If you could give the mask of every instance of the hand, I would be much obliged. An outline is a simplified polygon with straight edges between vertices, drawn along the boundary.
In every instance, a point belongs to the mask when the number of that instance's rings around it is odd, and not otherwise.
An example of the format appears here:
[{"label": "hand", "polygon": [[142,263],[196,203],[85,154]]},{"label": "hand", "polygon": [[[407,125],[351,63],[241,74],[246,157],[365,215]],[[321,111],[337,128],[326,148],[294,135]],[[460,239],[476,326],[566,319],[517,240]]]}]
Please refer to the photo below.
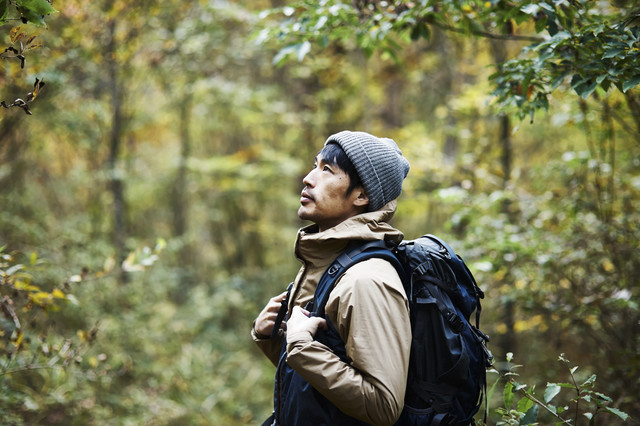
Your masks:
[{"label": "hand", "polygon": [[[255,320],[254,329],[259,335],[270,336],[274,326],[276,318],[281,306],[282,301],[286,296],[287,292],[286,291],[270,299],[267,304]],[[285,326],[284,320],[279,328],[283,329]]]},{"label": "hand", "polygon": [[327,324],[325,319],[318,317],[309,317],[309,311],[306,310],[298,306],[294,306],[292,313],[287,323],[287,337],[297,333],[304,332],[310,333],[312,337],[316,334],[318,328],[327,329]]}]

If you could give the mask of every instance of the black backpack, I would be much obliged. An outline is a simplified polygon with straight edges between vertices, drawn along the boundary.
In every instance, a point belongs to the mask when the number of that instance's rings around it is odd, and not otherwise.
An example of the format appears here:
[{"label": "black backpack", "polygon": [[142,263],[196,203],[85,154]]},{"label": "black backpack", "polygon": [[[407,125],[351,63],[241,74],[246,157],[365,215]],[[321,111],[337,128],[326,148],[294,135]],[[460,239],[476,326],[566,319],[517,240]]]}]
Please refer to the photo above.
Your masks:
[{"label": "black backpack", "polygon": [[[475,424],[473,417],[479,409],[486,394],[486,370],[492,363],[492,356],[485,345],[490,339],[479,330],[480,302],[484,295],[463,260],[442,240],[432,235],[426,235],[415,240],[403,242],[395,246],[389,246],[383,241],[375,241],[351,246],[334,261],[325,272],[319,282],[314,297],[315,315],[324,315],[324,309],[335,282],[353,264],[374,257],[386,259],[395,266],[403,282],[410,306],[410,316],[413,335],[405,401],[405,407],[396,425],[464,425]],[[469,320],[475,310],[475,326]]]}]

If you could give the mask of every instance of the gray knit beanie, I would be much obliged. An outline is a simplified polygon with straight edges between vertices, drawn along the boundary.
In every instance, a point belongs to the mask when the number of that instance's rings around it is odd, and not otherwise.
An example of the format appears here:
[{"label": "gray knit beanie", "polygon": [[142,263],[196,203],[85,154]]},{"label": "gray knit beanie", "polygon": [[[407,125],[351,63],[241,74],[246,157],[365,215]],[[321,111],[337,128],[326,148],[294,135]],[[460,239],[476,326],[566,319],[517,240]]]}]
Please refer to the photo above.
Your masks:
[{"label": "gray knit beanie", "polygon": [[389,202],[397,198],[401,192],[403,179],[407,176],[410,166],[408,162],[403,156],[397,145],[391,138],[379,138],[364,132],[343,131],[329,137],[325,143],[325,147],[329,143],[337,143],[345,152],[347,156],[354,166],[362,182],[365,191],[369,199],[369,211],[374,211],[379,209]]}]

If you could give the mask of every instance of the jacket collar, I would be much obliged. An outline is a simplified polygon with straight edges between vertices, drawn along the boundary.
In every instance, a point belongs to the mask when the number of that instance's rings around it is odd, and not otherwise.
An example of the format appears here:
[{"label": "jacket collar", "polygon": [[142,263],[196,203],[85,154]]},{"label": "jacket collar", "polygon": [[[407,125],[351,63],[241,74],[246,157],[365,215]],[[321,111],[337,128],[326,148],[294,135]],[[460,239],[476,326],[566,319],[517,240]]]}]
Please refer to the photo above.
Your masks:
[{"label": "jacket collar", "polygon": [[308,266],[313,267],[325,268],[345,249],[349,242],[356,240],[366,241],[381,240],[400,242],[403,237],[403,233],[387,223],[393,217],[398,203],[394,200],[384,206],[378,210],[357,215],[350,218],[333,227],[322,232],[318,232],[318,228],[315,224],[304,227],[298,231],[295,248],[296,257]]}]

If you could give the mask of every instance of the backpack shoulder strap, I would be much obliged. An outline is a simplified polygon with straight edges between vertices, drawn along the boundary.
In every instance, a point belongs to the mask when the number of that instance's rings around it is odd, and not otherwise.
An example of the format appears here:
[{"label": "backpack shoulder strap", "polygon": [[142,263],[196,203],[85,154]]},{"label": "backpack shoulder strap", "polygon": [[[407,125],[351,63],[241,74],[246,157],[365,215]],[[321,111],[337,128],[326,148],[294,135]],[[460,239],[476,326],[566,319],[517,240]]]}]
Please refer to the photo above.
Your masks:
[{"label": "backpack shoulder strap", "polygon": [[274,324],[271,335],[271,339],[277,337],[283,320],[284,320],[288,310],[288,303],[290,298],[293,282],[288,285],[286,294],[285,298],[281,301],[281,305],[276,318]]},{"label": "backpack shoulder strap", "polygon": [[357,244],[351,245],[342,253],[336,258],[323,274],[318,283],[312,304],[309,307],[314,316],[324,316],[324,312],[330,293],[339,277],[350,267],[359,262],[372,258],[381,258],[390,262],[397,270],[401,278],[403,278],[404,272],[403,267],[388,245],[382,239],[361,244]]}]

